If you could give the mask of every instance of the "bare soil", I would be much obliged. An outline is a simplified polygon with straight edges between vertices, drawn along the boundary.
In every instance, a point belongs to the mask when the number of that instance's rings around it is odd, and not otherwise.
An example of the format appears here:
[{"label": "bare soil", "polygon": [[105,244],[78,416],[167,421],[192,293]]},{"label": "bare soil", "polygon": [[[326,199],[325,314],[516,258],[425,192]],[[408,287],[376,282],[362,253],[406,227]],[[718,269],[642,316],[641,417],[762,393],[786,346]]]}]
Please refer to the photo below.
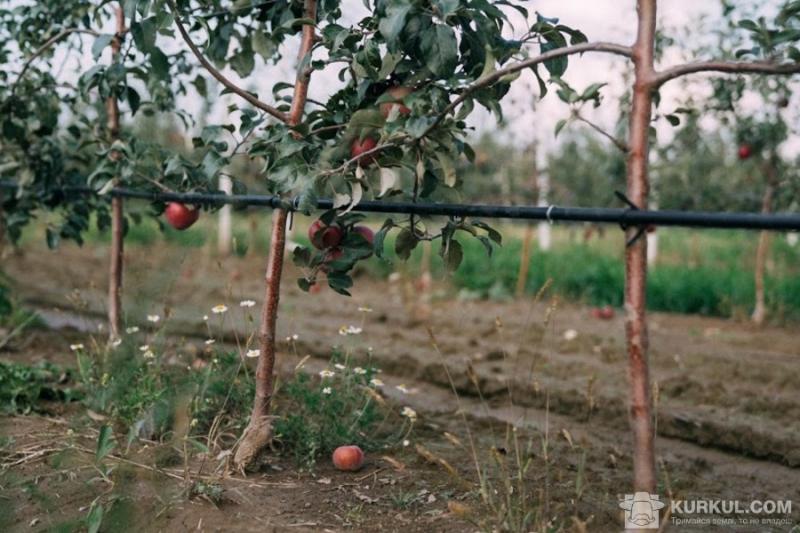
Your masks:
[{"label": "bare soil", "polygon": [[[173,477],[128,464],[115,472],[131,495],[128,512],[121,519],[135,521],[139,530],[307,530],[470,531],[476,528],[447,506],[454,501],[480,512],[472,454],[444,437],[446,431],[466,443],[472,437],[483,454],[502,447],[507,422],[518,426],[526,438],[549,443],[546,458],[537,447],[531,485],[542,492],[541,504],[550,515],[576,517],[562,527],[603,531],[619,529],[621,521],[616,497],[630,485],[631,471],[625,401],[627,386],[622,312],[610,320],[595,320],[585,307],[544,298],[502,302],[457,300],[443,279],[434,281],[432,302],[420,302],[412,281],[383,282],[359,277],[350,299],[327,290],[308,296],[292,283],[298,274],[289,267],[281,298],[280,338],[298,334],[298,341],[282,343],[281,364],[287,369],[308,353],[315,365],[325,364],[333,344],[356,341],[338,334],[342,325],[364,327],[357,339],[361,353],[383,369],[390,400],[417,409],[422,419],[409,447],[386,451],[405,468],[373,455],[362,473],[342,474],[323,463],[312,473],[300,472],[276,454],[261,474],[223,478],[224,498],[218,502],[186,497],[183,468],[196,472],[200,465],[180,465],[169,470]],[[651,317],[650,358],[658,416],[659,492],[673,498],[794,500],[792,520],[800,524],[800,332],[796,326],[755,328],[735,321],[654,313]],[[208,335],[203,316],[230,342],[251,336],[254,324],[238,302],[248,299],[258,302],[248,313],[257,316],[263,287],[263,259],[258,257],[216,259],[205,249],[133,248],[127,250],[124,303],[128,324],[146,328],[146,314],[166,315],[167,333],[197,342]],[[102,325],[107,268],[105,249],[64,246],[57,252],[33,249],[4,261],[3,268],[16,281],[18,294],[41,312],[54,331],[38,331],[16,341],[3,359],[72,361],[67,345]],[[82,516],[104,482],[89,482],[96,474],[77,453],[72,475],[50,455],[2,473],[0,507],[8,501],[11,530],[46,528]],[[18,449],[55,437],[76,423],[75,435],[84,435],[92,422],[76,411],[0,419],[0,435],[12,436]],[[455,469],[457,476],[415,449],[418,443]],[[209,312],[218,303],[230,307],[224,319]],[[404,395],[394,387],[401,383],[412,392]],[[138,462],[149,464],[146,448]],[[579,472],[586,488],[575,487]]]}]

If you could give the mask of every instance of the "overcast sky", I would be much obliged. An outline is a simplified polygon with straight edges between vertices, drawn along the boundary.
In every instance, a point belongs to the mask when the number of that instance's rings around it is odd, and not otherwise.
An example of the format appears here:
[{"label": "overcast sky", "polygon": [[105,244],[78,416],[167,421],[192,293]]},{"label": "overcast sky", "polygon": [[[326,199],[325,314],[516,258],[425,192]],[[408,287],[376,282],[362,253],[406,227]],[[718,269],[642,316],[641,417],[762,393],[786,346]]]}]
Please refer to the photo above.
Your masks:
[{"label": "overcast sky", "polygon": [[[535,0],[525,3],[533,20],[535,10],[549,17],[559,17],[563,23],[582,30],[591,41],[611,41],[630,45],[636,36],[635,0]],[[503,101],[507,122],[500,135],[523,147],[535,140],[543,149],[540,154],[556,146],[553,131],[557,121],[568,116],[568,109],[552,91],[541,101],[534,99],[538,89],[532,73],[526,71],[512,86],[509,96]],[[619,114],[615,99],[625,90],[623,74],[628,67],[626,59],[606,54],[588,53],[581,56],[571,56],[565,79],[578,90],[593,82],[604,82],[609,84],[605,90],[605,105],[595,111],[588,104],[585,109],[587,117],[611,130]],[[670,36],[688,40],[685,45],[687,49],[696,46],[702,37],[695,34],[679,35],[688,27],[694,28],[702,17],[713,21],[720,16],[720,2],[716,0],[663,0],[659,5],[659,28],[667,29]],[[240,80],[233,71],[226,70],[225,74],[243,86],[259,93],[264,101],[269,101],[271,84],[278,79],[293,81],[295,73],[297,40],[291,40],[284,45],[286,58],[277,65],[265,65],[257,58],[257,68],[248,80]],[[696,81],[689,90],[680,82],[672,81],[661,90],[663,110],[672,110],[690,90],[701,95],[709,90],[700,74],[693,77]],[[342,85],[337,76],[338,66],[325,72],[316,72],[311,81],[310,96],[321,101]],[[482,110],[472,115],[471,122],[479,131],[499,131],[496,119]],[[366,13],[361,0],[344,0],[345,23],[354,23]],[[227,104],[237,97],[229,95],[222,98],[213,109],[211,120],[225,120]],[[189,96],[180,100],[180,107],[195,114],[201,106],[198,98]],[[690,58],[676,49],[670,51],[663,60],[663,67]],[[159,45],[167,52],[185,47],[184,43],[159,37]],[[659,141],[668,141],[671,129],[664,120],[659,122]],[[80,62],[82,71],[92,60],[88,56],[71,58],[68,63],[74,67]],[[797,135],[784,147],[786,151],[796,153],[800,145]],[[742,0],[743,5],[776,6],[779,0],[760,2]],[[510,12],[517,16],[513,21],[520,31],[526,24],[516,12]],[[263,87],[258,85],[258,80],[266,80]],[[796,95],[791,106],[799,104]],[[101,60],[107,60],[107,52]],[[573,128],[583,127],[577,124]]]}]

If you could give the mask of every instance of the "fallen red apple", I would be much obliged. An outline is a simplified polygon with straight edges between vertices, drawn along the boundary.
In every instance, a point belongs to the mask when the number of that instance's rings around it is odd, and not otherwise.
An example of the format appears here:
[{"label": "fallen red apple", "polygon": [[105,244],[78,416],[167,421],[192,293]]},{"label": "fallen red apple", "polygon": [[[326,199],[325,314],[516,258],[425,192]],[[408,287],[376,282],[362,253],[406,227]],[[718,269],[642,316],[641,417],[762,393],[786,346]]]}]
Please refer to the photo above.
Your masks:
[{"label": "fallen red apple", "polygon": [[309,239],[316,248],[321,249],[331,248],[339,245],[343,237],[342,229],[335,223],[329,226],[321,220],[316,220],[310,225],[308,232]]},{"label": "fallen red apple", "polygon": [[[351,158],[356,158],[373,149],[377,146],[377,140],[367,137],[361,140],[357,139],[353,141],[350,152]],[[358,164],[363,167],[366,167],[375,162],[377,155],[376,153],[371,153],[358,159]]]},{"label": "fallen red apple", "polygon": [[599,318],[605,320],[609,320],[613,318],[615,314],[614,310],[611,306],[607,305],[599,309]]},{"label": "fallen red apple", "polygon": [[371,245],[373,244],[374,240],[374,232],[369,228],[365,226],[355,226],[352,231],[360,235]]},{"label": "fallen red apple", "polygon": [[360,447],[353,445],[338,447],[333,453],[332,459],[335,467],[340,470],[345,471],[357,471],[363,466],[364,454]]},{"label": "fallen red apple", "polygon": [[200,212],[198,208],[192,209],[181,203],[173,202],[168,204],[164,213],[167,221],[173,228],[180,230],[184,230],[188,228],[198,220]]},{"label": "fallen red apple", "polygon": [[738,156],[740,160],[745,160],[752,156],[752,147],[748,144],[741,144],[738,149]]},{"label": "fallen red apple", "polygon": [[411,113],[411,109],[403,104],[403,99],[414,91],[409,87],[397,86],[389,89],[385,92],[391,97],[393,101],[385,102],[380,104],[380,111],[384,118],[388,118],[394,108],[398,109],[399,114],[403,115],[407,115]]}]

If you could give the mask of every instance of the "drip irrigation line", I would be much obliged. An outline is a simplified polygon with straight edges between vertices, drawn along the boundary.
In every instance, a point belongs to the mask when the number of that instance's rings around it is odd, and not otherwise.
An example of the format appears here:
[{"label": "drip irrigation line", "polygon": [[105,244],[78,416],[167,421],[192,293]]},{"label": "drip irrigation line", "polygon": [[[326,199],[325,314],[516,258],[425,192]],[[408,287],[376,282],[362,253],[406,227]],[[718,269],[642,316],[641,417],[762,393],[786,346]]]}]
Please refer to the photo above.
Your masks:
[{"label": "drip irrigation line", "polygon": [[[720,212],[635,209],[635,206],[623,208],[563,207],[552,205],[543,207],[476,204],[422,203],[387,201],[361,201],[351,210],[362,212],[393,214],[410,214],[424,216],[444,216],[458,218],[501,218],[517,220],[533,220],[555,222],[581,222],[618,224],[623,227],[672,226],[717,229],[770,230],[779,231],[800,231],[800,213],[780,213]],[[273,195],[231,195],[208,193],[188,193],[145,191],[126,188],[115,188],[108,191],[108,196],[154,201],[187,203],[214,206],[229,204],[240,207],[254,206],[285,209],[296,212],[299,199],[290,200]],[[65,194],[98,194],[90,187],[65,187],[60,190]],[[333,209],[333,199],[321,198],[316,200],[316,208],[322,210]],[[14,189],[18,186],[12,182],[0,182],[0,189]],[[623,201],[627,201],[623,195],[617,194]]]}]

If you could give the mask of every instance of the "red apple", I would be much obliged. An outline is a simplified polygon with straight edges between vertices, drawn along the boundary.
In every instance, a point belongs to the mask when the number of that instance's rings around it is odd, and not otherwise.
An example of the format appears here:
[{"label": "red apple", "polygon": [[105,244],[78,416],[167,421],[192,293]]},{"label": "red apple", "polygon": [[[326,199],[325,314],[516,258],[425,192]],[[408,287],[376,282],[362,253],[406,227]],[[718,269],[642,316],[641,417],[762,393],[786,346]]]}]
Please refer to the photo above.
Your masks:
[{"label": "red apple", "polygon": [[339,245],[343,237],[343,232],[339,225],[335,223],[329,226],[321,220],[316,220],[310,225],[308,232],[309,239],[316,248],[321,249],[331,248]]},{"label": "red apple", "polygon": [[198,208],[192,209],[181,203],[173,202],[168,204],[164,213],[168,223],[176,229],[180,230],[184,230],[190,227],[198,220],[200,212]]},{"label": "red apple", "polygon": [[358,471],[363,466],[364,454],[360,447],[353,445],[338,447],[333,453],[332,459],[335,467],[340,470],[345,471]]},{"label": "red apple", "polygon": [[352,231],[364,237],[371,246],[374,240],[374,232],[369,228],[365,226],[355,226]]},{"label": "red apple", "polygon": [[330,270],[329,263],[330,263],[339,259],[344,255],[344,251],[340,248],[337,247],[330,250],[326,255],[323,263],[320,269],[327,274]]},{"label": "red apple", "polygon": [[[361,140],[357,139],[352,142],[350,153],[352,159],[358,157],[362,154],[371,150],[377,146],[377,140],[368,137]],[[366,167],[375,162],[377,153],[373,153],[362,157],[358,160],[358,164],[363,167]]]},{"label": "red apple", "polygon": [[611,306],[607,305],[599,309],[599,318],[605,320],[609,320],[613,318],[615,314],[614,310]]},{"label": "red apple", "polygon": [[387,90],[385,94],[391,95],[392,101],[386,102],[380,104],[380,111],[384,118],[388,118],[388,117],[394,108],[398,109],[399,114],[403,115],[407,115],[411,113],[411,109],[403,104],[403,99],[414,91],[410,87],[396,86]]},{"label": "red apple", "polygon": [[738,151],[738,156],[740,160],[745,160],[752,156],[752,147],[746,143],[739,146]]}]

